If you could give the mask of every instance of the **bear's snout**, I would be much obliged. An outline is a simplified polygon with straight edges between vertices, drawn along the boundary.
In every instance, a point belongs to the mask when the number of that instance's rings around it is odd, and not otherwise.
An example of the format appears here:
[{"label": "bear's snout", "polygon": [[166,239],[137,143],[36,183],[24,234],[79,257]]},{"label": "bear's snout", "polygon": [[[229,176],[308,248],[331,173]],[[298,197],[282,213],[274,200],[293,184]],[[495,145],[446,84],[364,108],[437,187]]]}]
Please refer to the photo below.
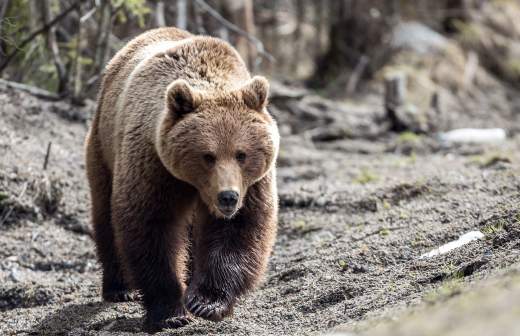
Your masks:
[{"label": "bear's snout", "polygon": [[231,215],[235,212],[237,204],[238,204],[239,196],[238,192],[237,192],[233,190],[224,190],[226,191],[219,192],[217,196],[218,202],[218,207],[221,212],[225,215],[227,216]]}]

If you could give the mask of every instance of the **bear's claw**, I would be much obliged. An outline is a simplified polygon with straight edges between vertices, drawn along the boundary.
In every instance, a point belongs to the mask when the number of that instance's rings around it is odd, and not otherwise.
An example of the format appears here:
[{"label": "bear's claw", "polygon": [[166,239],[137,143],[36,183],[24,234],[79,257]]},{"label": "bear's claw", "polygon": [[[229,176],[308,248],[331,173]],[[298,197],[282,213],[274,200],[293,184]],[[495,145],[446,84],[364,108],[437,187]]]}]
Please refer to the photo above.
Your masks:
[{"label": "bear's claw", "polygon": [[118,302],[123,302],[138,301],[140,300],[140,296],[136,293],[131,292],[127,290],[121,290],[119,291],[113,291],[105,293],[103,293],[103,298],[105,301],[117,303]]},{"label": "bear's claw", "polygon": [[166,319],[163,323],[169,327],[167,328],[179,328],[184,326],[188,324],[194,320],[191,317],[187,316],[177,316],[179,317],[174,317]]},{"label": "bear's claw", "polygon": [[158,321],[154,321],[146,320],[145,325],[145,330],[150,333],[158,332],[164,329],[175,329],[183,327],[187,325],[193,321],[192,317],[186,316],[175,316],[162,320]]},{"label": "bear's claw", "polygon": [[186,302],[186,308],[192,315],[213,321],[221,321],[225,317],[231,313],[232,308],[230,304],[223,301],[219,300],[212,301],[201,296],[197,295],[188,295]]}]

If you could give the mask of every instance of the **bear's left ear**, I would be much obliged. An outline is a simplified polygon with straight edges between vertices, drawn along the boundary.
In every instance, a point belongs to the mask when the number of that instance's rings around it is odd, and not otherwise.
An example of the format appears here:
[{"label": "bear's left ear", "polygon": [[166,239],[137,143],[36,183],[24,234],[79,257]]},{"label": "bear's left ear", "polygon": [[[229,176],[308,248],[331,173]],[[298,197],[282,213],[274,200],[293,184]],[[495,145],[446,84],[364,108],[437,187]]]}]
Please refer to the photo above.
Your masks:
[{"label": "bear's left ear", "polygon": [[179,117],[181,117],[189,113],[194,111],[200,104],[202,100],[202,97],[199,91],[191,87],[185,80],[181,79],[177,79],[169,85],[166,91],[166,104],[169,111]]},{"label": "bear's left ear", "polygon": [[240,89],[244,102],[248,107],[257,111],[262,111],[267,104],[267,100],[269,89],[269,83],[265,77],[259,76],[255,76],[247,83]]}]

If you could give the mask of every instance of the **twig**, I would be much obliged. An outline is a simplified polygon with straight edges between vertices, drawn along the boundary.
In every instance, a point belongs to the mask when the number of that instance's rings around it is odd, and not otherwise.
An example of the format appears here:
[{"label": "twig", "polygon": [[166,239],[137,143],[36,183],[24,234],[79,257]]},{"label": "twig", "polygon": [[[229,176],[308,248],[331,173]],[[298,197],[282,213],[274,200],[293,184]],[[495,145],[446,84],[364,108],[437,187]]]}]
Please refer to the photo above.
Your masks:
[{"label": "twig", "polygon": [[[11,214],[14,209],[14,204],[13,204],[2,218],[0,221],[0,228],[5,223]],[[19,202],[24,195],[26,191],[28,186],[28,182],[25,182],[20,193],[19,194],[16,198],[17,202],[18,200]]]},{"label": "twig", "polygon": [[84,23],[86,21],[97,11],[98,7],[96,6],[95,6],[85,14],[82,16],[81,16],[79,21],[82,23]]},{"label": "twig", "polygon": [[51,140],[48,144],[45,157],[43,166],[43,170],[46,170],[48,165],[50,155],[51,151],[52,144]]},{"label": "twig", "polygon": [[266,52],[263,43],[257,38],[249,34],[231,22],[226,19],[221,15],[214,9],[203,0],[193,0],[198,5],[205,11],[212,16],[221,24],[231,31],[246,38],[248,41],[254,45],[260,55],[272,63],[276,61],[274,57],[270,53]]},{"label": "twig", "polygon": [[85,87],[88,89],[92,87],[92,85],[96,83],[96,81],[98,81],[100,77],[100,74],[95,74],[86,81]]},{"label": "twig", "polygon": [[25,84],[9,81],[0,78],[0,84],[4,85],[7,87],[20,90],[28,93],[36,97],[47,100],[54,101],[60,100],[63,98],[56,94],[43,89],[32,86]]},{"label": "twig", "polygon": [[36,37],[41,34],[46,32],[56,24],[67,16],[71,12],[77,8],[80,3],[85,0],[78,0],[73,4],[57,16],[52,20],[47,23],[40,28],[33,32],[18,45],[5,59],[0,66],[0,75],[3,71],[20,50],[21,50]]}]

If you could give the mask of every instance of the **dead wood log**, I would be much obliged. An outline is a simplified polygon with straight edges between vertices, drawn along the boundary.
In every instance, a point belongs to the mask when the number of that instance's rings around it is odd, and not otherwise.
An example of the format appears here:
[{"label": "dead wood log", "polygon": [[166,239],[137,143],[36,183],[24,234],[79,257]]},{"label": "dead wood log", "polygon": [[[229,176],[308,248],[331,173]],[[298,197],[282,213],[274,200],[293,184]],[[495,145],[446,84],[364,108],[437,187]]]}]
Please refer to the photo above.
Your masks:
[{"label": "dead wood log", "polygon": [[407,127],[402,122],[398,116],[400,111],[398,110],[402,109],[406,99],[406,76],[400,73],[387,76],[384,81],[384,105],[387,117],[391,124],[391,130],[399,132],[405,130]]},{"label": "dead wood log", "polygon": [[43,89],[28,85],[20,83],[9,81],[0,78],[0,84],[6,87],[15,89],[23,91],[28,93],[36,97],[46,100],[54,101],[61,100],[62,96],[56,94]]}]

